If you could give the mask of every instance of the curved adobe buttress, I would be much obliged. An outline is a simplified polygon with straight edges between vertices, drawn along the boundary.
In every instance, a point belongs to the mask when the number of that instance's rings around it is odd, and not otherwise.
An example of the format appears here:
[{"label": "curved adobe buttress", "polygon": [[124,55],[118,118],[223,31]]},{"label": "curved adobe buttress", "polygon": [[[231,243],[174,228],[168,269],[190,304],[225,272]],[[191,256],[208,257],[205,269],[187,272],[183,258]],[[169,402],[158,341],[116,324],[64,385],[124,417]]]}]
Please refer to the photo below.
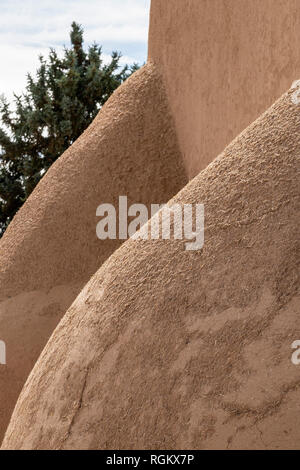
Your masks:
[{"label": "curved adobe buttress", "polygon": [[5,430],[17,398],[28,375],[46,342],[60,319],[88,279],[120,244],[119,240],[100,241],[96,236],[96,208],[102,203],[113,203],[117,208],[119,195],[128,195],[128,204],[139,203],[149,204],[166,202],[187,182],[161,78],[153,65],[149,63],[128,79],[111,97],[85,132],[52,166],[12,221],[0,243],[0,339],[6,343],[7,353],[7,364],[0,367],[0,441]]},{"label": "curved adobe buttress", "polygon": [[300,337],[299,308],[299,189],[300,105],[295,100],[295,90],[290,90],[230,144],[222,154],[181,191],[170,203],[201,203],[205,205],[205,242],[202,250],[185,251],[185,240],[128,240],[110,257],[90,280],[61,321],[36,364],[20,396],[4,440],[3,449],[277,449],[298,449],[300,439],[299,368],[292,361],[292,343]]}]

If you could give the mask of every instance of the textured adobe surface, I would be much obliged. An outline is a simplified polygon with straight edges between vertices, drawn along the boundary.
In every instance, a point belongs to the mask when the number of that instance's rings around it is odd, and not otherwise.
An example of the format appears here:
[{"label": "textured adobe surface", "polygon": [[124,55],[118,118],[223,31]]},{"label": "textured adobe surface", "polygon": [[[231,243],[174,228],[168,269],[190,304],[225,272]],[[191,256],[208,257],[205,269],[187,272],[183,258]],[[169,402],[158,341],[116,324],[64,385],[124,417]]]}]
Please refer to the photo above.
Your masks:
[{"label": "textured adobe surface", "polygon": [[183,241],[127,241],[111,256],[91,279],[61,321],[36,364],[19,398],[3,444],[3,449],[38,448],[63,449],[75,448],[116,449],[149,448],[153,449],[200,448],[299,448],[299,370],[291,361],[291,343],[300,337],[298,280],[299,260],[299,186],[300,106],[291,102],[293,91],[289,91],[231,144],[225,151],[174,198],[173,202],[206,204],[205,245],[202,251],[185,251]]},{"label": "textured adobe surface", "polygon": [[256,119],[289,87],[292,81],[300,76],[300,57],[297,44],[300,44],[300,0],[152,0],[149,42],[149,58],[161,66],[177,130],[180,145],[190,177],[194,176],[216,157],[238,134]]},{"label": "textured adobe surface", "polygon": [[1,298],[27,290],[46,288],[90,277],[120,242],[108,240],[100,243],[96,236],[96,209],[99,204],[109,202],[118,207],[118,195],[127,195],[129,205],[133,202],[148,204],[152,202],[165,202],[187,183],[180,156],[161,80],[152,64],[148,64],[115,92],[83,135],[55,162],[9,226],[1,242],[0,252],[1,260],[0,276]]},{"label": "textured adobe surface", "polygon": [[104,261],[120,244],[119,240],[98,240],[96,236],[96,209],[100,203],[112,203],[118,208],[118,195],[128,195],[128,204],[139,202],[147,205],[166,202],[188,182],[181,160],[173,125],[161,80],[153,65],[149,63],[116,91],[87,130],[58,160],[50,169],[11,223],[0,243],[0,328],[1,338],[7,345],[7,365],[0,368],[0,442],[5,430],[11,413],[25,380],[54,328],[83,286]]}]

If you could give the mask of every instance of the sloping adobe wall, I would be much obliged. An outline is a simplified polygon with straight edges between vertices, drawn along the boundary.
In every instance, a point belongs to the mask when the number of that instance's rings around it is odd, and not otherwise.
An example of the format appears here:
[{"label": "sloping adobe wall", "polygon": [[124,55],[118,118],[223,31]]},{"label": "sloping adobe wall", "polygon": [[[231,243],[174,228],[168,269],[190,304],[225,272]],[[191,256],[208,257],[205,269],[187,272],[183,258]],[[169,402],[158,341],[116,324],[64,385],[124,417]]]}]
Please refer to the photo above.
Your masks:
[{"label": "sloping adobe wall", "polygon": [[92,449],[184,449],[203,448],[298,449],[300,439],[299,368],[291,362],[291,343],[300,338],[298,281],[299,261],[299,182],[300,106],[292,102],[295,90],[291,90],[246,130],[216,159],[169,203],[203,203],[205,207],[205,244],[201,251],[185,251],[185,240],[129,240],[106,261],[79,295],[55,331],[35,366],[19,398],[3,444],[3,449]]},{"label": "sloping adobe wall", "polygon": [[177,140],[161,80],[153,65],[148,64],[115,92],[86,131],[54,164],[15,217],[1,240],[0,251],[0,273],[1,297],[35,289],[45,288],[89,278],[109,255],[121,243],[116,240],[99,241],[96,236],[96,209],[100,203],[111,203],[118,207],[118,195],[128,195],[128,205],[138,202],[148,205],[155,202],[165,202],[187,183],[177,144]]},{"label": "sloping adobe wall", "polygon": [[87,130],[58,160],[50,169],[11,223],[0,243],[0,324],[1,340],[5,341],[7,348],[7,366],[0,366],[0,440],[3,435],[13,408],[26,378],[57,323],[83,286],[104,261],[120,244],[119,240],[100,241],[96,236],[96,209],[100,203],[111,203],[118,207],[118,195],[128,195],[128,204],[139,203],[149,204],[166,202],[187,183],[187,178],[183,167],[172,120],[161,79],[153,65],[148,64],[128,80],[113,95]]},{"label": "sloping adobe wall", "polygon": [[151,9],[149,44],[149,58],[161,66],[167,88],[181,148],[190,177],[194,176],[216,157],[230,141],[252,122],[280,96],[291,84],[294,80],[300,78],[300,4],[298,0],[152,0]]}]

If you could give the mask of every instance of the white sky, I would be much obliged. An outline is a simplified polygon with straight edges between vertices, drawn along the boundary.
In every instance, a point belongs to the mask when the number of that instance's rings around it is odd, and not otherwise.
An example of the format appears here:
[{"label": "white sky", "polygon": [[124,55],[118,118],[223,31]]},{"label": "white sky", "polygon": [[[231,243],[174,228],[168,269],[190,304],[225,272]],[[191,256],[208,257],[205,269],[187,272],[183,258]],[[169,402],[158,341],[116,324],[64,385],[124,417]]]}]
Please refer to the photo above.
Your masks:
[{"label": "white sky", "polygon": [[141,64],[146,60],[150,0],[0,0],[0,94],[5,94],[10,101],[14,92],[19,93],[23,91],[26,84],[26,73],[35,71],[38,65],[38,54],[48,55],[49,47],[53,47],[57,50],[62,49],[63,45],[69,46],[69,33],[72,20],[83,25],[85,45],[95,42],[103,46],[103,53],[109,55],[113,49],[121,52],[123,56],[122,63],[131,63],[135,61]]}]

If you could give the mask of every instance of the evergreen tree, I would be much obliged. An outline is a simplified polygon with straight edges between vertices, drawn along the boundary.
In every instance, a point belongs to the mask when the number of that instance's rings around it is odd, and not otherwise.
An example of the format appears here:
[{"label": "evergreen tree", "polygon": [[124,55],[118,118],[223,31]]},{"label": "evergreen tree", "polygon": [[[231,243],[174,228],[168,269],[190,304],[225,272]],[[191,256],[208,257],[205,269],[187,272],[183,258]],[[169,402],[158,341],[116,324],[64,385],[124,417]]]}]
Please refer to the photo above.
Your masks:
[{"label": "evergreen tree", "polygon": [[5,98],[0,96],[0,116],[2,123],[0,127],[0,237],[17,211],[30,194],[43,175],[55,160],[78,138],[95,117],[101,107],[116,88],[138,68],[136,64],[130,67],[119,68],[120,53],[112,52],[109,64],[103,63],[101,46],[94,44],[85,51],[83,44],[83,28],[73,21],[71,28],[71,48],[65,48],[61,59],[55,50],[51,49],[47,60],[41,57],[35,79],[28,73],[26,92],[20,96],[14,95],[16,108],[13,113]]}]

